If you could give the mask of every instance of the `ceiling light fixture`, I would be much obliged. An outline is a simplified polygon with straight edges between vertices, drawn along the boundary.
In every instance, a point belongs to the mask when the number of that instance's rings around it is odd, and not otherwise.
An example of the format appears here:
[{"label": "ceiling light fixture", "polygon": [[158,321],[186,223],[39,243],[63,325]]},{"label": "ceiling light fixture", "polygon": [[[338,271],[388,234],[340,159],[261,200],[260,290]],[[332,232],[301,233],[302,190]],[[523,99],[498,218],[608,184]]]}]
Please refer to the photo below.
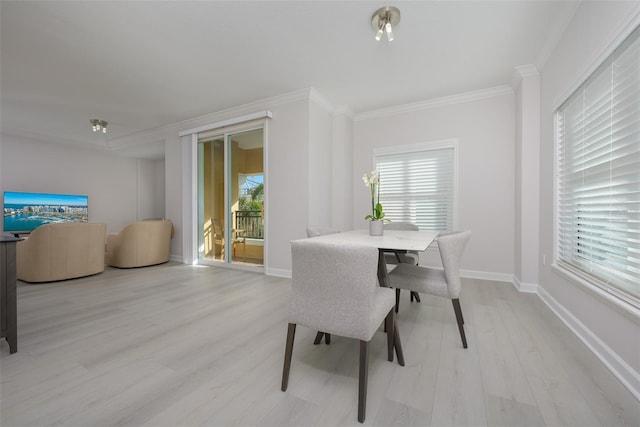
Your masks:
[{"label": "ceiling light fixture", "polygon": [[400,20],[400,12],[398,8],[391,6],[385,6],[375,11],[372,17],[372,26],[376,32],[375,40],[379,41],[385,32],[388,40],[389,41],[393,41],[394,39],[392,26],[397,26]]},{"label": "ceiling light fixture", "polygon": [[90,123],[92,124],[92,130],[95,132],[103,131],[101,132],[106,134],[108,122],[98,119],[90,119]]}]

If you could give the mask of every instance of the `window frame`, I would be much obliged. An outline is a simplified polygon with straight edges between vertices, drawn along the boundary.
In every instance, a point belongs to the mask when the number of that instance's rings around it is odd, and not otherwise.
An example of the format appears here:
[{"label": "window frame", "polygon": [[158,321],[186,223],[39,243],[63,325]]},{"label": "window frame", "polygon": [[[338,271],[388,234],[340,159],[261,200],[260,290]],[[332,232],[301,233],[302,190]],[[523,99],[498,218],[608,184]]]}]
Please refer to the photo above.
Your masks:
[{"label": "window frame", "polygon": [[[452,219],[451,217],[452,230],[458,230],[458,197],[459,191],[458,182],[459,160],[459,146],[457,137],[449,139],[428,141],[411,144],[398,145],[374,148],[373,157],[373,169],[377,169],[378,158],[382,156],[386,156],[411,153],[414,152],[422,152],[449,149],[453,149],[452,170]],[[436,249],[437,245],[431,245],[430,249]],[[384,176],[380,178],[384,181]]]},{"label": "window frame", "polygon": [[640,26],[635,26],[622,37],[617,38],[615,45],[598,58],[597,65],[591,68],[587,73],[583,74],[577,85],[559,102],[554,102],[553,117],[553,235],[553,262],[551,266],[552,270],[574,283],[579,285],[594,295],[596,295],[624,313],[631,314],[633,318],[640,318],[640,297],[629,295],[587,271],[560,258],[561,234],[561,198],[563,194],[561,190],[562,180],[560,174],[560,152],[561,148],[560,121],[560,114],[564,113],[564,107],[573,100],[574,96],[584,90],[590,88],[590,84],[597,80],[603,70],[609,69],[617,58],[616,53],[621,49],[625,49],[630,45],[629,39],[633,36],[635,41],[640,40]]}]

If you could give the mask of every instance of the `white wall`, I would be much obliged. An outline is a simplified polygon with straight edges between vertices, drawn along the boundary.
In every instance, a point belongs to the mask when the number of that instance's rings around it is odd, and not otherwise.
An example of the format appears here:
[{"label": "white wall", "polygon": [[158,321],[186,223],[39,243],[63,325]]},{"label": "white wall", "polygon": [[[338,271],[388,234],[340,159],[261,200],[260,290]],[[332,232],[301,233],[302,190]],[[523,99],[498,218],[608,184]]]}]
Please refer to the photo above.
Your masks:
[{"label": "white wall", "polygon": [[539,224],[540,122],[540,75],[533,65],[528,67],[518,67],[517,71],[516,98],[516,124],[515,141],[516,145],[515,168],[516,172],[515,189],[515,225],[514,282],[521,291],[535,292],[538,284]]},{"label": "white wall", "polygon": [[[464,255],[462,266],[467,275],[511,281],[513,276],[514,253],[514,93],[509,90],[499,90],[495,96],[470,98],[468,102],[440,102],[429,108],[415,108],[419,111],[394,113],[393,109],[386,114],[369,114],[357,117],[354,126],[353,171],[352,179],[353,197],[353,228],[366,228],[366,221],[362,218],[368,213],[369,195],[361,179],[362,174],[372,169],[374,148],[452,139],[458,139],[459,200],[457,229],[472,229],[472,236]],[[433,263],[433,259],[421,259],[421,262]]]},{"label": "white wall", "polygon": [[612,50],[640,21],[640,2],[582,2],[562,39],[541,71],[541,135],[540,210],[540,250],[548,262],[540,262],[539,269],[540,295],[577,334],[629,387],[640,400],[640,319],[619,308],[603,297],[563,275],[549,264],[554,251],[554,190],[553,186],[554,164],[554,139],[553,116],[554,111]]},{"label": "white wall", "polygon": [[[144,206],[144,213],[150,216],[163,216],[163,212],[154,212],[152,207],[156,189],[150,189],[157,177],[157,169],[151,164],[140,165],[136,159],[123,157],[107,152],[39,141],[35,141],[3,134],[0,156],[1,169],[0,182],[0,190],[78,194],[89,195],[89,220],[93,222],[106,222],[108,232],[117,232],[126,225],[138,219],[141,205]],[[139,194],[140,188],[144,189],[144,194]]]},{"label": "white wall", "polygon": [[331,115],[325,107],[311,97],[309,104],[309,133],[308,142],[309,146],[308,171],[308,180],[309,186],[307,193],[312,196],[308,198],[308,225],[325,226],[331,226],[332,206],[331,184],[332,180],[332,134]]},{"label": "white wall", "polygon": [[330,226],[339,230],[351,230],[353,227],[353,188],[351,181],[353,174],[353,118],[351,114],[343,108],[333,114],[332,121],[332,168],[331,172],[332,186],[331,192],[332,198],[332,213]]}]

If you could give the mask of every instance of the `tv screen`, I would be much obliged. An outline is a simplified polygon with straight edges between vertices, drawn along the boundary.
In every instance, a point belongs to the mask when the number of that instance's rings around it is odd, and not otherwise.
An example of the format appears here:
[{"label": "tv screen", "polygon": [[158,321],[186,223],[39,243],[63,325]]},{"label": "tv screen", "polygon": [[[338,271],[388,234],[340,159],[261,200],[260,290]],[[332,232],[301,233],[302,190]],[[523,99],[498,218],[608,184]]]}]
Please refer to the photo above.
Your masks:
[{"label": "tv screen", "polygon": [[4,215],[3,228],[4,232],[18,234],[29,233],[36,228],[44,224],[77,221],[88,222],[88,196],[82,195],[54,194],[18,192],[12,192],[6,191],[3,200]]}]

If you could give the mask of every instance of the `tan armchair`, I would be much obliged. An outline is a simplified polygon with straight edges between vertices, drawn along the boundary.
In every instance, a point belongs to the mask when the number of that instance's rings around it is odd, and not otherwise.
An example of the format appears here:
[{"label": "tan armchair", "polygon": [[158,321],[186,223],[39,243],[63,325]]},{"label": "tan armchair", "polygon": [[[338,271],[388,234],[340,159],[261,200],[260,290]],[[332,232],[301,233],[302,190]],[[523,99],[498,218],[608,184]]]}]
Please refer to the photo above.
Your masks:
[{"label": "tan armchair", "polygon": [[104,271],[104,253],[106,229],[106,224],[102,223],[68,222],[42,225],[34,230],[26,240],[18,242],[16,259],[17,265],[17,279],[28,282],[43,282],[56,281],[98,274]]},{"label": "tan armchair", "polygon": [[107,265],[120,268],[130,268],[154,265],[164,263],[169,260],[170,248],[170,241],[174,234],[172,222],[167,220],[154,220],[150,221],[141,221],[129,224],[118,233],[107,236],[107,244],[106,261]]}]

